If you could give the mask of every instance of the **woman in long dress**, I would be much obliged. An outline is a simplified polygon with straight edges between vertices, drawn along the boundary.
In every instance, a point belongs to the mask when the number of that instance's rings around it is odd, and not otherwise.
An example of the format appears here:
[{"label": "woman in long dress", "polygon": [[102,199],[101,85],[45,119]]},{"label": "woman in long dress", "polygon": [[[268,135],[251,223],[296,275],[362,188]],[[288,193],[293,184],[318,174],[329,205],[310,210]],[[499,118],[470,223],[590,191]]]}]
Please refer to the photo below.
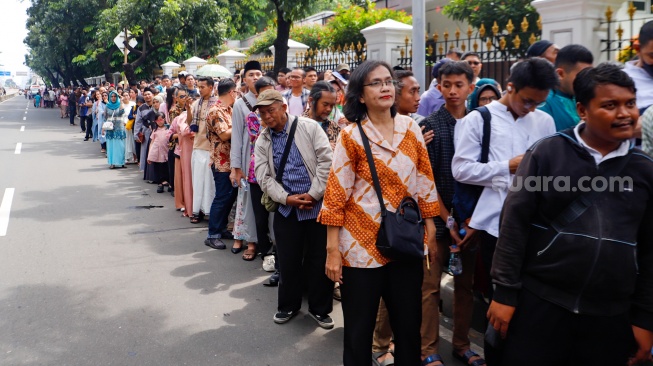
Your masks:
[{"label": "woman in long dress", "polygon": [[110,169],[117,167],[123,168],[125,164],[125,144],[126,134],[123,117],[125,113],[125,105],[122,104],[117,92],[116,91],[109,92],[108,102],[105,111],[105,121],[113,123],[113,130],[105,130],[106,140],[106,144],[108,163],[110,165]]},{"label": "woman in long dress", "polygon": [[122,101],[125,106],[125,112],[123,116],[123,119],[125,123],[125,130],[126,134],[125,143],[125,164],[132,164],[137,163],[137,159],[135,151],[135,142],[133,132],[133,127],[135,118],[136,108],[136,102],[131,100],[129,92],[125,91],[123,95]]},{"label": "woman in long dress", "polygon": [[[189,126],[186,121],[187,111],[191,104],[192,100],[185,89],[178,89],[177,96],[178,102],[182,111],[180,115],[176,118],[179,131],[180,163],[182,183],[183,200],[185,207],[185,212],[184,216],[192,216],[193,208],[193,192],[191,162],[193,147],[195,133],[191,131]],[[181,192],[178,188],[176,192]]]}]

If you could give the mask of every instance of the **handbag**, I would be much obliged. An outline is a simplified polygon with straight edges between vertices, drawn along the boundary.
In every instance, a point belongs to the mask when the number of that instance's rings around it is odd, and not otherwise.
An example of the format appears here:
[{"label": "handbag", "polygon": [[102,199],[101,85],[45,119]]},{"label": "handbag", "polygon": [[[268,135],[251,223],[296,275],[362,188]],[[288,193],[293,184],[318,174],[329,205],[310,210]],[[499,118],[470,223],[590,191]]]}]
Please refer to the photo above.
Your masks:
[{"label": "handbag", "polygon": [[418,203],[410,196],[404,197],[397,208],[396,212],[390,212],[386,209],[383,198],[380,184],[368,139],[363,130],[362,125],[359,121],[358,126],[366,153],[367,160],[375,189],[381,210],[381,222],[377,236],[376,246],[380,253],[384,256],[391,259],[398,260],[423,259],[424,255],[424,241],[425,225],[421,215]]},{"label": "handbag", "polygon": [[[291,127],[289,134],[280,163],[279,168],[276,173],[276,182],[282,183],[283,172],[289,155],[298,121],[298,117],[295,118]],[[261,199],[261,204],[265,207],[268,212],[274,212],[278,209],[279,203],[275,201],[265,192],[264,192]]]},{"label": "handbag", "polygon": [[104,130],[113,130],[114,128],[114,124],[112,122],[108,121],[107,121],[103,123],[102,128]]}]

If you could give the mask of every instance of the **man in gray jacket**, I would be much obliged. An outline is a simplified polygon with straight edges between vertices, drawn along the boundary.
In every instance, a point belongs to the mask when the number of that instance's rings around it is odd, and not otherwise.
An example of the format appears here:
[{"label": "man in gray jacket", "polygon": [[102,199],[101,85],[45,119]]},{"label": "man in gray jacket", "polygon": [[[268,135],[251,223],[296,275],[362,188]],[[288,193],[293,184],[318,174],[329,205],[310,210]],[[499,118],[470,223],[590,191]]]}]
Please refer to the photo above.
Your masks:
[{"label": "man in gray jacket", "polygon": [[[262,120],[267,126],[261,133],[256,143],[255,154],[255,173],[261,188],[271,199],[280,204],[274,215],[273,231],[277,240],[277,254],[280,276],[277,312],[274,317],[274,322],[280,324],[286,323],[299,311],[302,301],[303,283],[308,284],[309,315],[324,329],[330,329],[335,326],[329,314],[332,310],[333,282],[325,275],[326,253],[326,228],[316,220],[321,207],[332,160],[332,152],[329,140],[319,124],[311,119],[288,115],[282,94],[275,90],[266,90],[260,94],[254,109],[258,109]],[[278,181],[276,171],[280,171]]]}]

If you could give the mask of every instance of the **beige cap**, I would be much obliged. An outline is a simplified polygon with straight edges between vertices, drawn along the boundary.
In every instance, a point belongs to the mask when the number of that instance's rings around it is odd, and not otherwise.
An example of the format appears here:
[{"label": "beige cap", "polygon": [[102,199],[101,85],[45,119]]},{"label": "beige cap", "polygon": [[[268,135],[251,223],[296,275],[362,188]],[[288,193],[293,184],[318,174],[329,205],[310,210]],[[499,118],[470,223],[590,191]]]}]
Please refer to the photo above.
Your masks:
[{"label": "beige cap", "polygon": [[351,71],[349,66],[345,63],[344,63],[337,65],[336,71],[341,72],[343,70]]},{"label": "beige cap", "polygon": [[260,95],[259,93],[257,100],[257,104],[252,109],[255,110],[261,106],[268,106],[276,102],[284,102],[283,97],[279,91],[272,89],[263,91]]}]

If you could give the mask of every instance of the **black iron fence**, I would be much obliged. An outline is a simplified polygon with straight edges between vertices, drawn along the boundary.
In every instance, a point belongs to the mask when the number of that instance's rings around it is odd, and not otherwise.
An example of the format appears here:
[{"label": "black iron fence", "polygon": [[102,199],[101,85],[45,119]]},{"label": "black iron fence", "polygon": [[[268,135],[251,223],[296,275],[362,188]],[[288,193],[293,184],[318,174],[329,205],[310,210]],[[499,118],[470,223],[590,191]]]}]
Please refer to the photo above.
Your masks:
[{"label": "black iron fence", "polygon": [[[519,24],[518,30],[511,19],[505,25],[499,26],[495,21],[489,32],[483,25],[475,30],[470,25],[464,35],[459,28],[452,34],[445,30],[441,35],[436,31],[431,38],[426,38],[426,60],[425,64],[427,80],[426,85],[430,83],[433,78],[431,74],[432,66],[439,60],[446,57],[450,49],[461,53],[470,52],[477,53],[483,65],[479,77],[494,79],[503,85],[509,74],[510,68],[516,61],[525,58],[526,51],[530,45],[541,38],[541,17],[537,22],[537,30],[531,32],[529,23],[525,17]],[[407,37],[405,41],[405,45],[400,48],[399,66],[412,70],[413,64],[411,40]]]},{"label": "black iron fence", "polygon": [[[606,55],[607,60],[612,61],[626,62],[632,59],[636,56],[636,48],[638,45],[638,35],[639,30],[644,23],[653,19],[653,8],[641,15],[636,16],[636,11],[645,9],[638,9],[633,2],[629,2],[627,10],[629,20],[618,21],[613,18],[614,13],[609,5],[605,13],[605,18],[601,23],[602,28],[605,28],[605,38],[601,39],[601,52]],[[630,37],[624,38],[624,31],[629,30]]]},{"label": "black iron fence", "polygon": [[348,65],[351,71],[367,59],[367,45],[359,43],[355,45],[354,43],[334,46],[324,49],[310,49],[305,52],[298,52],[296,55],[297,65],[300,67],[314,67],[319,73],[328,70],[336,70],[337,66],[344,63]]}]

